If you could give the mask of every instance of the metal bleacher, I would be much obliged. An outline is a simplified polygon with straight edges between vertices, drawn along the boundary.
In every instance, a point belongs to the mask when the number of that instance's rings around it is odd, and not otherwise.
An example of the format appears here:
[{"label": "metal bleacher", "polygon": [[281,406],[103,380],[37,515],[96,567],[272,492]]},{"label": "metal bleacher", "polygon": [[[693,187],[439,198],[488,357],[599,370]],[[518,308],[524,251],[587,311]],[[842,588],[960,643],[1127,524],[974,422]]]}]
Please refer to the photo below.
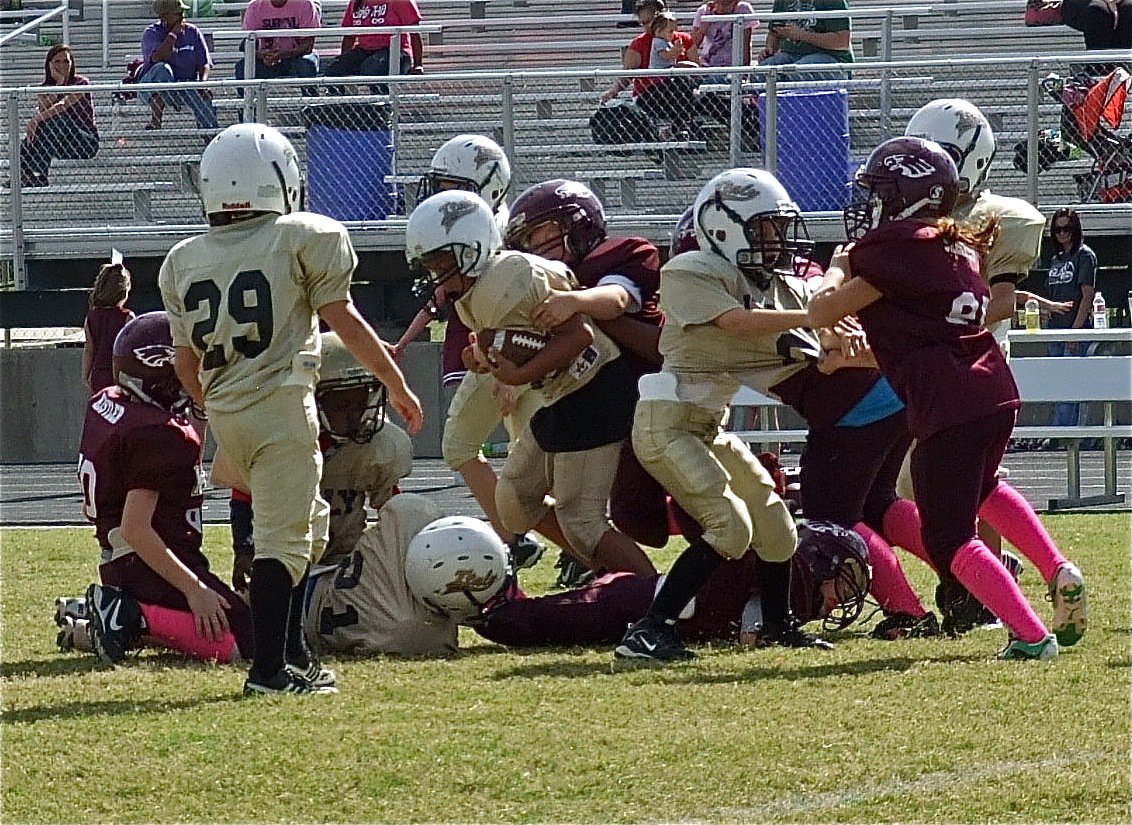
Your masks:
[{"label": "metal bleacher", "polygon": [[[467,74],[473,72],[541,70],[540,76],[516,76],[513,86],[515,192],[549,175],[575,177],[590,183],[604,198],[613,221],[639,228],[680,213],[706,179],[729,164],[726,127],[710,125],[704,142],[652,151],[593,146],[588,120],[610,78],[593,76],[592,70],[618,68],[623,47],[638,31],[614,26],[621,18],[615,0],[576,0],[566,13],[558,0],[423,0],[425,22],[442,24],[442,31],[425,40],[423,94],[413,95],[418,80],[405,85],[398,118],[397,172],[410,174],[425,168],[433,150],[451,135],[467,130],[502,136],[499,76]],[[83,255],[86,235],[103,251],[108,227],[129,226],[135,235],[155,234],[154,250],[168,244],[160,228],[200,224],[201,216],[192,188],[193,165],[208,134],[194,128],[187,115],[169,115],[161,132],[144,132],[147,113],[136,101],[114,109],[107,94],[95,99],[103,146],[96,161],[55,161],[52,187],[23,191],[23,202],[43,235],[30,241],[31,254]],[[1019,3],[925,2],[931,12],[899,15],[892,27],[892,55],[897,59],[991,56],[1024,48],[1043,54],[1077,54],[1082,36],[1066,28],[1023,30]],[[893,83],[893,121],[898,125],[925,100],[943,94],[962,94],[980,105],[992,119],[1004,150],[1026,134],[1026,88],[1019,78],[971,77],[971,68],[933,66],[929,83]],[[141,32],[153,19],[148,0],[111,0],[109,7],[109,44],[105,66],[101,1],[84,0],[82,18],[69,22],[78,71],[96,82],[117,82],[137,53]],[[5,88],[37,84],[42,78],[44,48],[31,39],[5,46],[0,62]],[[862,158],[881,136],[875,89],[851,94],[851,134],[853,155]],[[854,76],[870,77],[868,64],[880,58],[881,22],[872,18],[854,26],[853,44],[861,67]],[[299,111],[305,102],[297,96],[270,109],[270,115],[305,156],[305,133]],[[213,79],[231,79],[238,54],[233,40],[215,41]],[[1019,194],[1021,175],[1010,168],[1009,151],[1002,151],[991,183],[1010,194]],[[241,105],[234,89],[225,88],[217,96],[222,126],[237,121]],[[207,33],[239,27],[239,16],[230,14],[192,19]],[[360,247],[393,248],[400,242],[395,231],[363,236]],[[81,183],[92,162],[113,182],[94,187]],[[337,24],[343,0],[323,0],[325,24]],[[893,7],[891,0],[853,0],[852,11]],[[1054,101],[1042,101],[1042,122],[1054,125],[1059,110]],[[679,0],[669,5],[687,22],[698,3]],[[338,49],[337,38],[324,37],[315,45],[326,56]],[[1061,202],[1073,201],[1071,169],[1066,171]],[[7,221],[8,189],[0,189],[0,224]],[[9,165],[9,140],[0,140],[0,164]],[[562,79],[552,69],[591,74]],[[461,73],[456,80],[435,79],[444,72]],[[75,183],[63,183],[72,169]],[[755,32],[756,48],[765,35]]]}]

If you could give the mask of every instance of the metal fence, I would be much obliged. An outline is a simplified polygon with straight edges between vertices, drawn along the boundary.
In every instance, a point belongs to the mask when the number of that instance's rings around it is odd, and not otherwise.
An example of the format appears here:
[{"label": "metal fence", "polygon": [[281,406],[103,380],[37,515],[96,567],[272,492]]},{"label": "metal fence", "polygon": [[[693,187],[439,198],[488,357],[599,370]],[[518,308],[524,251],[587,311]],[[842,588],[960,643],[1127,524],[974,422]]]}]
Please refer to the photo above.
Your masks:
[{"label": "metal fence", "polygon": [[[395,233],[416,199],[416,182],[437,147],[456,134],[471,132],[492,136],[506,149],[514,168],[512,195],[541,180],[562,176],[587,182],[613,215],[677,216],[709,177],[728,166],[753,165],[774,170],[807,213],[835,213],[844,205],[853,170],[878,142],[902,132],[909,115],[930,98],[964,96],[981,107],[995,128],[999,147],[989,180],[994,191],[1047,206],[1102,199],[1096,177],[1117,172],[1119,158],[1094,156],[1092,146],[1071,148],[1056,138],[1066,109],[1051,77],[1072,78],[1084,63],[1127,56],[1094,52],[1085,57],[860,63],[831,78],[831,67],[645,71],[528,71],[371,78],[326,78],[189,83],[170,85],[94,85],[75,89],[91,96],[99,134],[96,155],[75,129],[46,121],[29,140],[26,127],[40,93],[58,93],[60,89],[29,87],[6,90],[3,103],[6,138],[0,147],[8,178],[0,192],[0,226],[12,227],[2,237],[21,284],[26,243],[93,232],[195,231],[203,222],[196,186],[200,151],[216,131],[198,128],[190,97],[210,92],[222,127],[249,116],[280,128],[295,144],[307,175],[308,207],[357,227]],[[618,77],[659,78],[661,92],[623,93],[618,104],[596,116],[601,95]],[[146,130],[150,108],[131,94],[152,92],[169,97],[161,130]]]}]

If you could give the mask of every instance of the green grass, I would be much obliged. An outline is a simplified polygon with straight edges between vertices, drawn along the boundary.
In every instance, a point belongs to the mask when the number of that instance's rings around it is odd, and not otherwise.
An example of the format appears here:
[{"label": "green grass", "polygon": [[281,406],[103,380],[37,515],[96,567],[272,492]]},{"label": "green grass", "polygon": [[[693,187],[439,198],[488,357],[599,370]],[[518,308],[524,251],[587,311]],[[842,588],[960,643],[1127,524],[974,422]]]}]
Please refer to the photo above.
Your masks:
[{"label": "green grass", "polygon": [[[88,530],[2,532],[3,821],[7,822],[454,821],[1062,822],[1129,821],[1130,518],[1126,513],[1047,518],[1062,548],[1084,568],[1091,595],[1090,630],[1081,644],[1049,663],[995,662],[1003,631],[978,631],[961,640],[871,641],[861,629],[843,636],[835,652],[700,648],[696,662],[667,668],[615,666],[608,648],[510,653],[463,631],[464,653],[452,660],[338,660],[341,693],[333,697],[240,699],[241,667],[188,664],[168,654],[147,653],[116,670],[103,669],[86,656],[56,654],[50,616],[56,595],[80,593],[93,573],[94,547]],[[1037,574],[1029,567],[1022,582],[1041,615],[1050,615]],[[210,527],[206,543],[219,568],[228,569],[224,532]],[[931,593],[927,570],[912,559],[905,563],[921,593]],[[546,558],[525,581],[544,590],[554,573]]]}]

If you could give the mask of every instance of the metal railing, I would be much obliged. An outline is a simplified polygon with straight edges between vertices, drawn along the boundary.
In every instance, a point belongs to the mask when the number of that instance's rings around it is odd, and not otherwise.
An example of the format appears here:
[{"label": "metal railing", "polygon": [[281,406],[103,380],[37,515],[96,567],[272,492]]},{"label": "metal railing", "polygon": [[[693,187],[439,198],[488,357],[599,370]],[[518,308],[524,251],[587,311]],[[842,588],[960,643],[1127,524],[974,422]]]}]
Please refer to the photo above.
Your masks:
[{"label": "metal railing", "polygon": [[[1088,155],[1039,171],[1041,132],[1059,126],[1063,108],[1042,90],[1041,79],[1050,72],[1071,76],[1082,63],[1127,58],[1121,53],[1092,52],[1078,57],[905,61],[854,65],[852,80],[801,80],[825,67],[791,67],[789,76],[776,66],[713,69],[468,72],[416,76],[267,79],[166,84],[96,84],[68,90],[91,95],[100,121],[100,146],[94,159],[55,159],[46,186],[25,185],[20,164],[22,127],[34,110],[37,93],[60,93],[60,86],[6,89],[0,121],[7,131],[0,153],[10,181],[0,192],[0,239],[9,243],[18,285],[24,286],[27,249],[94,238],[171,238],[204,226],[194,175],[202,145],[215,131],[194,128],[186,113],[167,109],[163,132],[145,131],[146,106],[112,103],[115,94],[211,91],[223,125],[240,120],[250,99],[254,119],[280,127],[297,147],[307,179],[311,208],[342,220],[371,248],[395,248],[416,195],[415,181],[439,145],[457,133],[476,132],[495,137],[513,161],[512,195],[540,180],[559,177],[583,180],[603,199],[611,222],[636,220],[671,225],[707,179],[728,166],[753,165],[775,170],[810,218],[834,239],[854,166],[879,142],[900,132],[914,109],[936,97],[966,97],[981,107],[993,124],[1000,148],[988,182],[997,193],[1025,197],[1045,209],[1080,201],[1074,174],[1094,175],[1096,159]],[[592,119],[602,91],[618,76],[655,77],[684,89],[683,106],[633,121],[644,133],[616,125],[603,134]],[[304,95],[303,88],[367,86],[386,85],[388,94]],[[1024,145],[1026,161],[1018,168],[1011,162]],[[621,104],[640,116],[640,101]]]},{"label": "metal railing", "polygon": [[[44,10],[32,19],[0,36],[0,46],[38,28],[57,17],[61,17],[63,43],[69,42],[70,28],[70,3],[66,0],[60,0],[55,7]],[[0,21],[23,18],[37,11],[31,8],[7,11],[0,11]]]}]

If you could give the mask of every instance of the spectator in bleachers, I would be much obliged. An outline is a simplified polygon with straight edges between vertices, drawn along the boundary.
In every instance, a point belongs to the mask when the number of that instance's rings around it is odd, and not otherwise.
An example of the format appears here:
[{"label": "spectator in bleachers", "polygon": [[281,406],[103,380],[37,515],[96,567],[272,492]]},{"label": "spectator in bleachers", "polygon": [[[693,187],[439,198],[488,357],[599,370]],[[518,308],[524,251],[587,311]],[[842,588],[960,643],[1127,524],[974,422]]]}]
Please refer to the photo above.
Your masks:
[{"label": "spectator in bleachers", "polygon": [[120,263],[110,263],[102,265],[92,286],[88,312],[84,321],[84,347],[82,357],[82,377],[89,396],[116,383],[112,368],[113,345],[117,335],[127,322],[134,318],[135,314],[125,307],[131,288],[131,273]]},{"label": "spectator in bleachers", "polygon": [[[256,41],[255,77],[272,79],[290,77],[309,78],[318,75],[319,59],[314,50],[315,37],[281,37],[261,37]],[[242,30],[249,31],[270,29],[277,30],[320,28],[321,24],[320,6],[313,0],[252,0],[246,8],[242,23]],[[235,77],[242,80],[245,76],[243,57],[235,64]]]},{"label": "spectator in bleachers", "polygon": [[[364,34],[344,37],[340,56],[326,69],[328,76],[387,76],[391,74],[389,59],[390,34]],[[375,27],[419,24],[422,18],[415,0],[349,0],[341,23],[342,27]],[[423,74],[423,44],[419,33],[400,33],[400,63],[396,74]],[[383,93],[383,90],[375,89],[375,93]],[[331,91],[341,93],[339,88]]]},{"label": "spectator in bleachers", "polygon": [[[632,77],[632,95],[639,108],[656,121],[671,121],[674,133],[693,132],[694,101],[692,83],[686,78],[645,77]],[[664,0],[637,0],[634,13],[645,30],[629,43],[623,54],[623,69],[632,70],[652,67],[654,33],[651,26],[667,11]],[[676,31],[673,37],[679,41],[683,59],[695,62],[698,56],[694,42],[688,34]],[[611,100],[630,84],[628,78],[618,77],[601,98],[602,103]]]},{"label": "spectator in bleachers", "polygon": [[[776,20],[770,24],[765,47],[760,57],[760,64],[774,66],[851,63],[854,59],[851,44],[851,21],[848,16],[844,18],[814,18],[791,21]],[[848,10],[847,0],[775,0],[772,9],[774,13]],[[817,79],[831,76],[826,74],[805,73],[805,79]]]},{"label": "spectator in bleachers", "polygon": [[[754,8],[745,0],[711,0],[699,7],[695,13],[691,35],[700,53],[700,64],[706,67],[729,67],[735,65],[732,55],[733,45],[733,24],[721,22],[703,22],[703,16],[711,15],[754,14]],[[759,26],[758,20],[752,20],[744,25],[748,36],[743,38],[741,55],[743,60],[737,65],[749,65],[751,60],[750,32]]]},{"label": "spectator in bleachers", "polygon": [[689,34],[679,31],[679,22],[675,15],[668,11],[662,11],[655,16],[650,25],[649,30],[652,37],[651,47],[650,66],[660,69],[672,68],[681,62],[691,60],[690,55],[696,54],[695,46]]},{"label": "spectator in bleachers", "polygon": [[[29,119],[20,152],[21,187],[39,187],[48,185],[48,172],[53,158],[78,159],[90,159],[96,155],[99,147],[99,136],[95,121],[91,96],[85,93],[61,94],[46,93],[38,95],[36,115]],[[89,79],[76,73],[72,52],[68,46],[60,44],[52,47],[45,58],[43,86],[68,86],[89,85]]]},{"label": "spectator in bleachers", "polygon": [[[200,30],[192,24],[185,21],[185,12],[189,7],[181,0],[154,0],[153,11],[159,20],[147,27],[142,36],[141,47],[144,68],[139,83],[175,83],[207,80],[210,72],[210,56],[208,47]],[[166,104],[171,104],[178,109],[185,105],[193,112],[198,129],[219,129],[210,89],[187,89],[156,93],[139,93],[139,97],[150,105],[151,119],[145,129],[154,130],[161,128]]]},{"label": "spectator in bleachers", "polygon": [[[1083,33],[1086,50],[1122,49],[1127,50],[1132,49],[1132,0],[1065,0],[1062,4],[1062,22],[1070,27]],[[1111,63],[1086,64],[1083,69],[1093,75],[1104,75],[1116,66]]]}]

